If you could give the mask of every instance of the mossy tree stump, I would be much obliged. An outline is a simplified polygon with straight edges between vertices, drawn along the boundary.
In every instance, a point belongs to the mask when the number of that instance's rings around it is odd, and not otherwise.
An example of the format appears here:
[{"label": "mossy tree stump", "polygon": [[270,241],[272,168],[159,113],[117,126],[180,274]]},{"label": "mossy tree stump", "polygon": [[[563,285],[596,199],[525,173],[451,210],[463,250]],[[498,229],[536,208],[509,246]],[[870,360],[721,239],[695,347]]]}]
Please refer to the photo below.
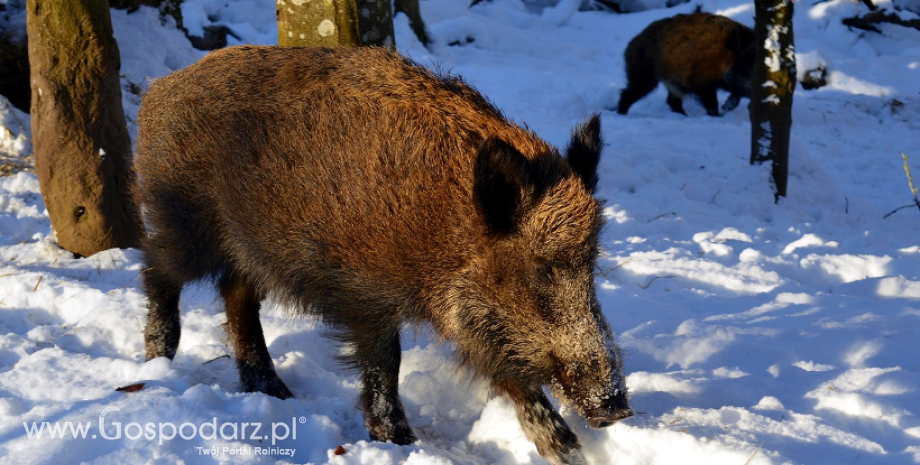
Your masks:
[{"label": "mossy tree stump", "polygon": [[120,58],[111,23],[108,0],[73,0],[52,2],[29,0],[27,4],[27,24],[32,98],[31,105],[33,145],[41,190],[58,243],[61,247],[80,256],[88,256],[100,251],[117,247],[133,247],[138,245],[141,232],[137,210],[130,193],[131,173],[129,164],[131,147],[122,105],[119,80]]}]

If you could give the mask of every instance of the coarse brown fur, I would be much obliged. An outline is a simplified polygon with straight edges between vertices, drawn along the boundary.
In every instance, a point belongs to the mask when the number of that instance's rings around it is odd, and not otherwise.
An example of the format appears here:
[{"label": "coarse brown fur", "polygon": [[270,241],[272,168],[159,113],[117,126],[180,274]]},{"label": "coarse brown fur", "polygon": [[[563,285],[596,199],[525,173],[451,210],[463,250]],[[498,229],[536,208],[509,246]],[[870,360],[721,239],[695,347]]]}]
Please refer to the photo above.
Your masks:
[{"label": "coarse brown fur", "polygon": [[494,106],[459,78],[439,76],[384,48],[308,49],[273,47],[236,47],[212,53],[198,63],[153,83],[141,106],[135,166],[148,235],[143,247],[148,268],[143,279],[150,306],[145,336],[148,358],[175,355],[180,333],[178,297],[185,282],[210,278],[219,283],[243,388],[285,398],[293,396],[274,371],[258,319],[259,303],[265,296],[280,299],[305,313],[318,316],[355,350],[348,362],[360,370],[363,383],[361,403],[371,438],[405,445],[415,440],[397,392],[401,325],[427,322],[455,346],[460,363],[513,401],[527,436],[552,463],[584,463],[577,439],[546,398],[540,386],[548,385],[597,428],[631,416],[619,352],[595,297],[593,274],[602,219],[594,191],[601,145],[599,116],[576,129],[565,156],[527,130],[508,122]]},{"label": "coarse brown fur", "polygon": [[667,103],[674,112],[685,114],[682,104],[683,95],[697,94],[710,116],[719,116],[717,96],[717,89],[726,89],[732,93],[722,108],[727,112],[737,106],[742,96],[751,97],[750,81],[753,69],[754,39],[753,30],[726,17],[697,12],[689,15],[680,15],[655,21],[629,42],[625,52],[627,87],[622,91],[617,111],[621,114],[626,114],[631,105],[647,95],[661,82],[668,88]]}]

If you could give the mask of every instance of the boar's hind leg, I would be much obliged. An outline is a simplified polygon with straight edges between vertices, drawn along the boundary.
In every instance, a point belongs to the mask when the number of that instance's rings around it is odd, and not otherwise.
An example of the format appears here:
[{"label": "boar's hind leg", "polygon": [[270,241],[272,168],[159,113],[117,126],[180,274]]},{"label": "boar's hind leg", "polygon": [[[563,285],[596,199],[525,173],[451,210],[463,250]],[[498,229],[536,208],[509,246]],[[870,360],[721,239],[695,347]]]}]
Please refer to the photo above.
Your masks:
[{"label": "boar's hind leg", "polygon": [[587,463],[577,438],[549,401],[540,387],[525,387],[509,381],[499,385],[498,390],[504,394],[514,405],[518,419],[527,438],[535,444],[539,453],[554,465],[583,465]]},{"label": "boar's hind leg", "polygon": [[669,89],[667,99],[666,101],[671,110],[676,113],[687,115],[683,108],[682,103],[683,97],[679,94],[674,92]]},{"label": "boar's hind leg", "polygon": [[148,300],[148,307],[147,322],[145,328],[145,345],[147,361],[163,356],[173,359],[178,347],[181,329],[180,322],[179,301],[182,285],[177,285],[157,268],[151,267],[143,272],[143,284]]},{"label": "boar's hind leg", "polygon": [[352,338],[355,343],[355,360],[361,371],[363,386],[361,394],[361,402],[364,412],[366,426],[372,440],[383,441],[391,441],[395,444],[404,445],[413,443],[416,439],[408,423],[398,392],[398,375],[401,358],[401,348],[398,328],[363,328],[359,336]]},{"label": "boar's hind leg", "polygon": [[625,70],[627,85],[621,93],[617,109],[617,113],[625,115],[633,104],[647,95],[657,87],[659,80],[655,72],[654,61],[645,52],[642,47],[637,46],[634,41],[627,46],[624,56],[626,64]]},{"label": "boar's hind leg", "polygon": [[219,283],[220,293],[225,303],[228,325],[228,330],[234,349],[242,389],[247,392],[262,392],[280,399],[290,398],[294,396],[277,375],[266,346],[259,317],[260,302],[261,297],[254,287],[236,273],[228,270]]},{"label": "boar's hind leg", "polygon": [[617,109],[617,114],[625,115],[633,104],[647,95],[658,85],[658,81],[652,76],[643,76],[640,78],[629,78],[627,87],[621,93]]}]

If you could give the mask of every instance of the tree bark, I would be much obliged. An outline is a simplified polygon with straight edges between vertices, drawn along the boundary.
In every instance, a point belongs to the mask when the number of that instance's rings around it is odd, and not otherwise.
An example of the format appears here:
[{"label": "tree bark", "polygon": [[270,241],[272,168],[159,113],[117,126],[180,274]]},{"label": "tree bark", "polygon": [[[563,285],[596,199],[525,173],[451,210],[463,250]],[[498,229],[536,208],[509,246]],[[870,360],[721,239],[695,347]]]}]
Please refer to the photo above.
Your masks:
[{"label": "tree bark", "polygon": [[33,144],[40,187],[60,247],[84,257],[113,247],[133,247],[138,245],[141,232],[137,210],[130,193],[131,175],[129,164],[131,146],[121,100],[119,77],[120,59],[112,28],[108,0],[74,0],[49,2],[38,0],[27,0],[27,22],[32,98],[31,105]]},{"label": "tree bark", "polygon": [[339,46],[350,47],[373,45],[395,48],[395,37],[392,18],[392,7],[389,0],[276,0],[278,23],[279,45],[308,47],[315,46],[335,47]]},{"label": "tree bark", "polygon": [[796,66],[794,50],[793,21],[793,4],[791,0],[755,0],[755,35],[757,43],[752,81],[752,97],[749,109],[752,131],[751,164],[772,161],[776,199],[786,196],[788,172],[788,157],[792,115],[793,94],[796,82]]}]

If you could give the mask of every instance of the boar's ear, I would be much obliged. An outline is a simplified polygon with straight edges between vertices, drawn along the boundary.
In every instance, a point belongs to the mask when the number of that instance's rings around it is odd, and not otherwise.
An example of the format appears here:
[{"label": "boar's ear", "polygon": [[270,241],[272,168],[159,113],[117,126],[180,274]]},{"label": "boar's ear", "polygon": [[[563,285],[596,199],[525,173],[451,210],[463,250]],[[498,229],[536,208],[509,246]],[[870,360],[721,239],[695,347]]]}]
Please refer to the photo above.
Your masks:
[{"label": "boar's ear", "polygon": [[530,169],[527,159],[511,145],[495,137],[491,137],[481,144],[475,163],[473,199],[476,207],[490,228],[496,232],[509,233],[514,231],[523,210],[525,190],[530,184]]},{"label": "boar's ear", "polygon": [[593,193],[596,188],[598,181],[597,169],[602,145],[600,126],[600,115],[596,114],[575,129],[572,139],[567,149],[567,156],[570,166],[581,179],[588,190]]}]

